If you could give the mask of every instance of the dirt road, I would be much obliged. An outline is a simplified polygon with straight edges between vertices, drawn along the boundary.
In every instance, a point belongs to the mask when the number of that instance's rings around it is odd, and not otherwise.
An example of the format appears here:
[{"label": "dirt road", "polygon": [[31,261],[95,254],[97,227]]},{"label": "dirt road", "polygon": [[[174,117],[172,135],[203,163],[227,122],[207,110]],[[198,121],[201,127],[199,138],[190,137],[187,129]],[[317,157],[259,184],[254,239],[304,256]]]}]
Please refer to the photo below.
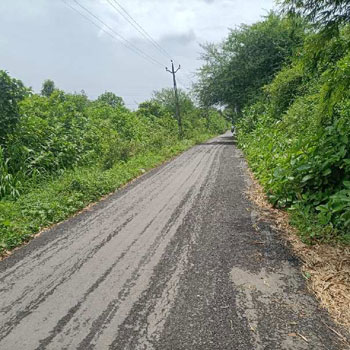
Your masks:
[{"label": "dirt road", "polygon": [[248,181],[245,172],[245,162],[228,134],[204,144],[196,146],[170,162],[150,172],[87,211],[46,232],[0,264],[0,350],[65,349],[187,349],[243,349],[344,349],[343,345],[336,336],[324,323],[334,326],[312,296],[308,294],[296,260],[275,233],[266,225],[257,222],[254,209],[244,196]]}]

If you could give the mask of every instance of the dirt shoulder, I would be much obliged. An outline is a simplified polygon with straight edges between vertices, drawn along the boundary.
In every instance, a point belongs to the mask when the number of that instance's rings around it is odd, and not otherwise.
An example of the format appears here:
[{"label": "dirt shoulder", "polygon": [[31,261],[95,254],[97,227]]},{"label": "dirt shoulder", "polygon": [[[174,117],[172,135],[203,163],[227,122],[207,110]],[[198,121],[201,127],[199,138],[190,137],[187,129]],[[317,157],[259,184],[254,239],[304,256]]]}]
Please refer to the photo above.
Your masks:
[{"label": "dirt shoulder", "polygon": [[[343,327],[345,332],[350,329],[350,247],[338,244],[331,245],[329,244],[315,245],[311,246],[303,243],[297,233],[297,230],[289,224],[289,214],[282,210],[276,209],[269,203],[262,187],[254,177],[251,171],[248,168],[247,172],[251,179],[251,183],[247,194],[250,200],[257,206],[258,210],[259,220],[266,221],[289,242],[295,254],[302,262],[302,271],[307,282],[308,287],[316,296],[323,308],[327,309],[330,314],[337,324]],[[338,331],[330,327],[333,332],[347,344],[349,345],[348,339]]]}]

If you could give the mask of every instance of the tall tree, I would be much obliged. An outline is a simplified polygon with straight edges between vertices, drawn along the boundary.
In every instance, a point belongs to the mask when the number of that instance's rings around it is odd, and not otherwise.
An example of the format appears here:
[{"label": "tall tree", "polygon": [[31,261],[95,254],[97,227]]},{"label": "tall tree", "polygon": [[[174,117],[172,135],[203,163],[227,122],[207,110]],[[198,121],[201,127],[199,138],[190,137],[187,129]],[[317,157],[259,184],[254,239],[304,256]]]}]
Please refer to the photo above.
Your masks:
[{"label": "tall tree", "polygon": [[[168,112],[160,103],[153,100],[149,100],[151,101],[145,101],[139,104],[137,112],[137,115],[142,116],[144,116],[150,118],[157,117],[155,118],[160,118],[164,116],[168,116],[169,114]],[[170,115],[174,114],[172,112]]]},{"label": "tall tree", "polygon": [[[154,92],[153,95],[152,101],[159,103],[160,105],[164,107],[165,111],[169,112],[170,114],[174,115],[175,111],[175,99],[174,90],[170,88],[163,88],[162,90]],[[193,102],[190,96],[184,91],[178,88],[178,94],[180,109],[181,114],[186,114],[192,111],[195,107]]]},{"label": "tall tree", "polygon": [[264,20],[252,25],[243,25],[231,31],[228,37],[221,45],[207,44],[203,46],[204,52],[201,58],[206,62],[198,71],[198,82],[195,88],[200,102],[202,106],[221,105],[228,106],[239,114],[244,106],[254,101],[260,93],[261,87],[270,82],[283,65],[287,63],[295,49],[302,41],[304,29],[300,21],[285,19],[271,12]]},{"label": "tall tree", "polygon": [[55,90],[55,84],[53,80],[48,79],[46,80],[45,80],[42,86],[41,93],[41,95],[46,97],[50,97],[51,95]]},{"label": "tall tree", "polygon": [[98,97],[97,102],[101,103],[106,104],[114,108],[121,107],[125,106],[124,105],[124,102],[122,98],[123,97],[120,97],[111,92],[107,92],[106,90],[106,92],[102,94]]}]

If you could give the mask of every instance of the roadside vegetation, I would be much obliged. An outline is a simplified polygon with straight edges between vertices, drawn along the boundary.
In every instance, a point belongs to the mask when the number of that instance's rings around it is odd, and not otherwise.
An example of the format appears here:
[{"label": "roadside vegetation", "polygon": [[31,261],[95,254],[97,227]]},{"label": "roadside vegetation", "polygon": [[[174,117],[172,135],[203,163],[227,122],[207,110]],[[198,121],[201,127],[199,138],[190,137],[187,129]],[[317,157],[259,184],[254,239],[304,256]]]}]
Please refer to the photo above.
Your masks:
[{"label": "roadside vegetation", "polygon": [[0,255],[28,240],[43,228],[61,221],[141,174],[146,170],[159,164],[195,144],[203,141],[228,129],[228,121],[214,108],[198,109],[185,92],[180,91],[180,102],[183,116],[184,138],[180,139],[176,120],[173,116],[173,94],[171,90],[165,89],[156,93],[152,99],[141,104],[136,112],[126,108],[122,99],[111,92],[106,92],[93,101],[89,100],[85,93],[68,94],[56,88],[54,82],[49,80],[44,82],[41,94],[36,94],[24,86],[22,82],[9,76],[7,72],[0,70]]},{"label": "roadside vegetation", "polygon": [[269,200],[275,207],[288,210],[292,222],[298,229],[304,241],[309,243],[324,242],[337,242],[350,243],[350,48],[350,6],[348,1],[283,0],[280,13],[270,13],[261,21],[249,26],[244,25],[231,31],[221,45],[205,45],[203,56],[205,63],[198,73],[199,82],[196,86],[196,91],[202,106],[225,106],[236,126],[238,141],[246,156],[253,172],[265,189]]}]

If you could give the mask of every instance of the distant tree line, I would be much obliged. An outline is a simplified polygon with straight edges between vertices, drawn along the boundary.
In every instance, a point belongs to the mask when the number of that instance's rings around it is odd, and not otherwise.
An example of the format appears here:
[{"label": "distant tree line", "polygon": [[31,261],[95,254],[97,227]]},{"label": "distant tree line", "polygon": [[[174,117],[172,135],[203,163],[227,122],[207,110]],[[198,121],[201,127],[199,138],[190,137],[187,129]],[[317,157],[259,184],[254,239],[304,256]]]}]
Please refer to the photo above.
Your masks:
[{"label": "distant tree line", "polygon": [[[111,168],[118,162],[125,162],[135,155],[146,150],[158,149],[178,142],[178,129],[174,114],[174,96],[172,89],[164,89],[155,93],[151,100],[141,103],[137,112],[127,109],[122,98],[111,92],[105,92],[95,100],[90,100],[84,92],[71,94],[58,89],[52,80],[45,80],[39,95],[25,87],[21,81],[11,77],[4,71],[0,71],[0,198],[17,198],[20,194],[29,190],[33,181],[38,182],[50,176],[57,176],[66,170],[79,166],[87,166],[100,163],[102,171]],[[217,110],[211,109],[203,110],[195,106],[188,94],[180,90],[180,104],[184,122],[184,138],[194,139],[204,134],[213,134],[227,130],[227,122]]]}]

